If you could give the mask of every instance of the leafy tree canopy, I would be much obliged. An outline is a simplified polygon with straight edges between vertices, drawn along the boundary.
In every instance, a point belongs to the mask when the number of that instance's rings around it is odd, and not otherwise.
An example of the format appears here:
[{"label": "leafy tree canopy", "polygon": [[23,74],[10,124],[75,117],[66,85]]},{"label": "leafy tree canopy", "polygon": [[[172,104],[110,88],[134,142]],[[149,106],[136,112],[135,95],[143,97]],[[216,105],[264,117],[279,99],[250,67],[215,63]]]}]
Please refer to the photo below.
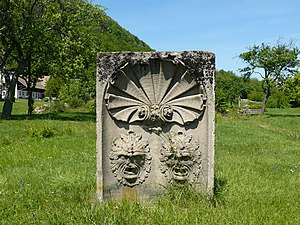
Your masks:
[{"label": "leafy tree canopy", "polygon": [[256,73],[260,75],[262,79],[262,89],[264,93],[264,98],[263,103],[262,112],[264,112],[266,108],[266,104],[268,99],[271,95],[271,88],[278,85],[282,86],[287,78],[291,76],[297,71],[299,64],[298,56],[300,52],[298,48],[294,46],[294,42],[289,42],[288,44],[282,43],[279,41],[273,46],[263,43],[260,45],[255,45],[249,48],[247,52],[242,53],[238,56],[247,64],[247,67],[240,69],[240,70],[245,77],[249,77],[253,74]]},{"label": "leafy tree canopy", "polygon": [[[70,79],[79,79],[92,85],[95,83],[95,64],[96,52],[103,51],[151,51],[152,49],[146,44],[125,30],[105,14],[104,10],[101,6],[93,5],[88,0],[0,0],[0,68],[4,75],[8,89],[2,115],[8,118],[11,113],[14,97],[15,86],[19,76],[21,76],[26,80],[29,91],[33,89],[38,79],[46,75],[50,75],[54,77],[58,77],[65,82]],[[29,113],[33,108],[33,102],[29,100]]]},{"label": "leafy tree canopy", "polygon": [[300,73],[298,72],[297,72],[294,77],[291,78],[287,80],[283,88],[285,94],[289,97],[291,105],[296,107],[300,106]]}]

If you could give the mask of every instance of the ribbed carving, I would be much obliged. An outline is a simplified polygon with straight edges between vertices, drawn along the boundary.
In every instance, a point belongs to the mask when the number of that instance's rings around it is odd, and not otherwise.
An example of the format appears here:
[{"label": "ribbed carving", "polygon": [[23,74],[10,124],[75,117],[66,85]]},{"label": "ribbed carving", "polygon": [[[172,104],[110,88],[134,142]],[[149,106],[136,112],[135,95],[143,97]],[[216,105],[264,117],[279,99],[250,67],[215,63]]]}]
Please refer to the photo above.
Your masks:
[{"label": "ribbed carving", "polygon": [[193,121],[201,116],[205,108],[206,95],[203,86],[197,82],[181,62],[175,63],[169,60],[162,60],[150,59],[147,64],[138,63],[134,65],[127,64],[118,71],[108,85],[105,98],[108,110],[112,117],[118,120],[130,123],[138,121],[148,120],[153,121],[160,120],[166,122],[175,122],[183,125],[184,124]]}]

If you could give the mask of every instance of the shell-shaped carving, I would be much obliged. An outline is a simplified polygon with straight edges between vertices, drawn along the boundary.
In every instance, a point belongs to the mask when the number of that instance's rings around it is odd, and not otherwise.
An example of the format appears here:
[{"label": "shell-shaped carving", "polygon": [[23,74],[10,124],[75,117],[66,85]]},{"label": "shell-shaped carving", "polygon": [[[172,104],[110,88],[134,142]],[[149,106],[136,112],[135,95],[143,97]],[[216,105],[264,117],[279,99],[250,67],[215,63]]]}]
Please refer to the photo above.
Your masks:
[{"label": "shell-shaped carving", "polygon": [[130,123],[138,121],[151,120],[161,120],[165,122],[175,122],[183,125],[184,124],[193,121],[201,116],[205,108],[206,95],[202,84],[199,84],[189,72],[182,62],[176,64],[171,61],[167,60],[150,59],[148,64],[144,64],[138,63],[133,65],[129,64],[124,65],[109,83],[107,88],[105,97],[109,113],[116,119]]}]

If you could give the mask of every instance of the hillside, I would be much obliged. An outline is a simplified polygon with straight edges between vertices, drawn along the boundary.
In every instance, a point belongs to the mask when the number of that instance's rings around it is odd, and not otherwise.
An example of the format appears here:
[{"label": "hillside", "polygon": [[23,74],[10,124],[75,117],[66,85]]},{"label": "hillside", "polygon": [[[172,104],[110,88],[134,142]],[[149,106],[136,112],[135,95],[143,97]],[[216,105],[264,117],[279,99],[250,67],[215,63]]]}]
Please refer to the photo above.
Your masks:
[{"label": "hillside", "polygon": [[105,28],[107,29],[103,29],[100,36],[102,41],[101,48],[105,51],[111,52],[116,51],[153,51],[153,49],[143,41],[122,27],[115,21],[108,16],[104,15]]}]

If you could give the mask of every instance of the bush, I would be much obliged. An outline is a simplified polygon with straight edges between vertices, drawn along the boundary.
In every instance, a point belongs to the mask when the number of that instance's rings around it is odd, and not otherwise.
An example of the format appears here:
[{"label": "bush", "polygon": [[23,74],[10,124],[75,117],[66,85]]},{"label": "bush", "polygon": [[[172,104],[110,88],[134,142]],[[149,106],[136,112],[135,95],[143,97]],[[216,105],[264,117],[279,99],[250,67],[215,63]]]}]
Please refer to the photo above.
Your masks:
[{"label": "bush", "polygon": [[267,103],[267,108],[286,108],[290,107],[290,102],[288,96],[287,96],[282,92],[276,92],[270,96]]},{"label": "bush", "polygon": [[225,93],[220,89],[216,89],[216,96],[215,103],[216,111],[221,113],[224,114],[227,112],[228,112],[228,105]]},{"label": "bush", "polygon": [[69,99],[65,101],[67,105],[71,108],[77,108],[83,106],[85,104],[84,100],[74,97],[75,98],[69,98]]},{"label": "bush", "polygon": [[47,102],[49,102],[49,97],[44,97],[42,100],[42,101]]},{"label": "bush", "polygon": [[31,128],[29,129],[29,133],[32,137],[43,138],[49,138],[53,136],[54,136],[54,131],[50,130],[52,129],[46,126],[43,127],[38,129],[39,128]]},{"label": "bush", "polygon": [[58,97],[60,89],[61,89],[63,82],[61,79],[57,78],[55,78],[51,77],[47,82],[46,84],[45,91],[45,95],[51,97]]},{"label": "bush", "polygon": [[248,99],[252,101],[261,102],[263,99],[263,94],[264,96],[263,92],[253,91],[251,91],[248,95]]},{"label": "bush", "polygon": [[57,113],[64,112],[66,109],[67,108],[65,103],[58,100],[56,100],[50,103],[49,111],[52,112]]},{"label": "bush", "polygon": [[87,87],[86,87],[85,83],[78,80],[70,80],[68,83],[63,86],[60,90],[59,99],[63,102],[67,103],[69,107],[74,108],[80,107],[86,104],[91,98],[91,94]]},{"label": "bush", "polygon": [[298,71],[293,77],[287,80],[284,86],[283,91],[284,89],[284,94],[289,98],[291,106],[294,107],[300,107],[300,74]]},{"label": "bush", "polygon": [[88,110],[89,109],[90,112],[96,113],[96,100],[94,99],[89,101],[88,101],[85,106]]}]

